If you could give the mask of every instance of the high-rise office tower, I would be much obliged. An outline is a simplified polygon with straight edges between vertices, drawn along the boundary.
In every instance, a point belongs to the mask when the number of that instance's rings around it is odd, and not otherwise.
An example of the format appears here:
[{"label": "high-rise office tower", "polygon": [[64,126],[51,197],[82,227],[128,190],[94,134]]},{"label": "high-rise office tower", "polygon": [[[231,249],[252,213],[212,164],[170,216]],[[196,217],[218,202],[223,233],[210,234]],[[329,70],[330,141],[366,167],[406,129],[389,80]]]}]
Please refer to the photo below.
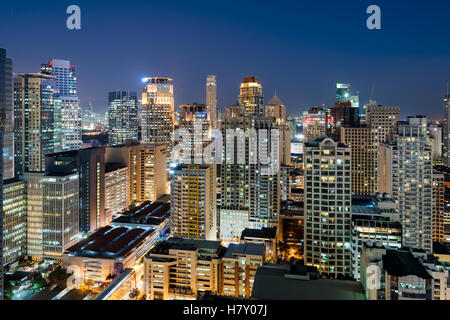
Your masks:
[{"label": "high-rise office tower", "polygon": [[112,147],[106,148],[106,163],[120,163],[124,165],[128,168],[128,179],[129,183],[128,190],[129,194],[128,198],[129,204],[141,203],[145,201],[155,201],[163,195],[168,194],[167,171],[167,145],[131,145]]},{"label": "high-rise office tower", "polygon": [[0,123],[0,129],[3,133],[3,179],[10,179],[14,177],[14,105],[13,100],[12,59],[6,57],[6,50],[0,47]]},{"label": "high-rise office tower", "polygon": [[77,79],[75,66],[71,65],[69,60],[52,59],[46,64],[41,64],[41,73],[51,75],[56,78],[55,79],[57,91],[55,93],[55,97],[58,97],[61,101],[61,117],[60,121],[61,131],[61,151],[80,149],[82,144],[81,131],[81,112],[77,90]]},{"label": "high-rise office tower", "polygon": [[432,250],[432,162],[431,147],[427,135],[427,118],[423,116],[417,116],[415,117],[408,117],[407,121],[398,122],[394,144],[390,145],[392,164],[392,193],[393,199],[397,201],[399,205],[400,218],[403,230],[403,245],[408,247],[422,249],[428,252]]},{"label": "high-rise office tower", "polygon": [[142,143],[147,144],[165,144],[169,146],[169,151],[172,144],[172,134],[174,130],[174,100],[172,79],[159,77],[151,77],[143,79],[144,84],[145,83],[142,94]]},{"label": "high-rise office tower", "polygon": [[206,81],[206,104],[208,111],[208,117],[212,128],[216,127],[217,115],[217,85],[216,76],[214,75],[208,75]]},{"label": "high-rise office tower", "polygon": [[257,77],[252,76],[246,76],[240,86],[240,93],[238,97],[239,105],[244,107],[244,116],[264,116],[264,103],[263,98],[262,87]]},{"label": "high-rise office tower", "polygon": [[450,94],[448,94],[444,96],[444,107],[443,128],[443,148],[442,150],[443,164],[447,166],[450,166]]},{"label": "high-rise office tower", "polygon": [[124,144],[125,142],[130,141],[138,142],[138,102],[136,93],[127,91],[117,91],[113,92],[110,92],[108,96],[108,125],[109,131],[108,135],[109,139],[109,143],[111,146]]},{"label": "high-rise office tower", "polygon": [[351,174],[352,178],[352,191],[354,194],[367,195],[374,195],[378,190],[378,149],[376,145],[374,129],[367,126],[362,126],[358,127],[341,127],[341,141],[351,147],[352,161],[352,170]]},{"label": "high-rise office tower", "polygon": [[3,234],[2,238],[3,244],[3,261],[4,267],[17,262],[26,255],[26,240],[27,236],[26,231],[26,221],[27,217],[26,206],[26,185],[25,181],[15,178],[3,181]]},{"label": "high-rise office tower", "polygon": [[171,187],[171,232],[174,236],[178,236],[191,239],[216,240],[217,236],[216,191],[216,164],[208,166],[198,165],[182,165],[171,170],[171,177],[170,181]]},{"label": "high-rise office tower", "polygon": [[332,277],[351,276],[352,255],[351,250],[351,172],[352,168],[351,159],[351,148],[343,143],[336,142],[330,138],[324,136],[305,144],[305,152],[304,156],[305,170],[305,222],[304,226],[305,242],[304,248],[305,254],[305,264],[318,267],[319,273]]},{"label": "high-rise office tower", "polygon": [[14,127],[15,175],[20,178],[26,172],[43,172],[45,169],[45,155],[55,152],[55,138],[54,134],[55,122],[55,118],[58,111],[55,107],[53,96],[55,90],[54,83],[51,76],[38,73],[18,74],[19,77],[14,79]]},{"label": "high-rise office tower", "polygon": [[444,220],[445,200],[444,193],[445,195],[444,175],[436,172],[432,176],[433,183],[432,192],[432,205],[433,209],[432,220],[432,234],[433,242],[445,242],[444,227]]},{"label": "high-rise office tower", "polygon": [[349,102],[351,103],[351,107],[359,110],[359,93],[357,90],[357,95],[352,95],[351,92],[351,85],[349,84],[336,83],[336,103]]},{"label": "high-rise office tower", "polygon": [[47,155],[46,158],[46,171],[55,174],[79,173],[79,207],[79,216],[78,223],[80,231],[87,232],[95,230],[108,224],[105,218],[105,148],[100,147],[68,151]]},{"label": "high-rise office tower", "polygon": [[53,260],[61,260],[64,252],[69,246],[78,241],[79,229],[79,217],[78,213],[79,205],[79,173],[68,173],[64,175],[60,174],[55,175],[49,173],[44,175],[42,179],[43,185],[43,209],[42,250],[42,254],[41,258]]},{"label": "high-rise office tower", "polygon": [[366,105],[366,122],[370,127],[374,129],[375,137],[377,145],[379,145],[387,141],[389,136],[394,130],[396,125],[399,120],[400,116],[400,106],[396,106]]},{"label": "high-rise office tower", "polygon": [[336,101],[337,103],[346,102],[350,102],[351,92],[351,88],[350,84],[348,84],[336,83]]}]

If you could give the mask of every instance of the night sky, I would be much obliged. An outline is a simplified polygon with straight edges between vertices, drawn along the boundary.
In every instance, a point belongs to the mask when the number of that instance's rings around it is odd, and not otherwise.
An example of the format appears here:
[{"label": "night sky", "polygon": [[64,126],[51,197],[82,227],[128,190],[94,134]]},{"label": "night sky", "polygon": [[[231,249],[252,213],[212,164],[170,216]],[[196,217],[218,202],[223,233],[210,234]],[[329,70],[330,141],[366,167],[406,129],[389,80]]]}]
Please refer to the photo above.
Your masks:
[{"label": "night sky", "polygon": [[[51,58],[69,59],[77,67],[78,91],[83,107],[91,97],[96,110],[103,113],[106,109],[108,91],[119,89],[141,91],[141,78],[145,76],[166,76],[174,78],[175,105],[205,101],[205,81],[208,74],[217,74],[218,88],[218,104],[219,108],[235,103],[240,83],[245,75],[256,75],[262,83],[266,104],[276,90],[288,109],[289,114],[298,115],[311,106],[324,103],[330,106],[335,100],[335,82],[351,83],[354,91],[359,90],[361,105],[367,101],[373,85],[375,101],[385,105],[400,105],[403,115],[425,114],[436,119],[441,117],[446,84],[450,79],[450,0],[410,1],[399,0],[311,1],[216,1],[137,0],[119,1],[1,1],[0,3],[0,47],[6,48],[8,56],[14,59],[14,72],[37,72],[41,63],[46,62]],[[370,31],[366,27],[366,7],[374,3],[381,7],[382,29]],[[81,31],[66,29],[66,7],[75,3],[81,7]]]}]

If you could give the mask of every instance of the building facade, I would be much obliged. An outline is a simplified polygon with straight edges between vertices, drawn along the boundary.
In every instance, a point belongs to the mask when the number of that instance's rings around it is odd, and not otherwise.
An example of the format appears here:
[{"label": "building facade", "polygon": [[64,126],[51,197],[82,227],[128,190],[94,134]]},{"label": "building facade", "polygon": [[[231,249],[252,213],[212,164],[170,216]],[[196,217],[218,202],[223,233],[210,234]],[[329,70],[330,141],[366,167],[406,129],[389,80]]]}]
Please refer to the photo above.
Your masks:
[{"label": "building facade", "polygon": [[14,113],[13,90],[13,74],[12,70],[13,60],[6,56],[6,49],[0,48],[0,101],[1,129],[3,133],[3,178],[6,180],[14,177]]},{"label": "building facade", "polygon": [[349,277],[352,273],[351,266],[352,261],[351,248],[351,172],[352,168],[351,159],[351,148],[330,138],[324,137],[311,141],[305,145],[305,224],[305,264],[317,267],[320,274],[334,278],[345,276]]},{"label": "building facade", "polygon": [[216,165],[207,166],[193,165],[184,165],[172,170],[170,180],[171,189],[172,217],[171,235],[188,238],[190,239],[217,240],[216,188]]},{"label": "building facade", "polygon": [[123,144],[129,141],[138,142],[138,101],[136,92],[124,91],[116,91],[108,93],[108,127],[109,131],[108,136],[110,146],[119,145]]}]

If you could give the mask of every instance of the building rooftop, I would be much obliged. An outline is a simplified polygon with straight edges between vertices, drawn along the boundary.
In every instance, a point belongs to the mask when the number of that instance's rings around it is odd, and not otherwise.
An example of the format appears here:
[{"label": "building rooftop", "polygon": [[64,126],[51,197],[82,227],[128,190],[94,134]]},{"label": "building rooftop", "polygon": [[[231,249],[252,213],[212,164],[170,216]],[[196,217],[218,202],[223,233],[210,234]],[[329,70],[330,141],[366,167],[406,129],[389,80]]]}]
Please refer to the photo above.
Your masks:
[{"label": "building rooftop", "polygon": [[123,223],[144,224],[148,224],[152,225],[159,224],[164,220],[170,218],[170,203],[156,202],[145,201],[140,205],[129,210],[124,211],[119,214],[121,215],[112,222],[117,223]]},{"label": "building rooftop", "polygon": [[66,253],[73,256],[83,256],[112,259],[121,258],[126,256],[153,234],[156,230],[152,228],[118,226],[117,226],[106,226],[96,231],[83,240],[79,242],[67,249]]},{"label": "building rooftop", "polygon": [[241,236],[241,239],[250,238],[272,239],[273,239],[277,238],[276,237],[277,228],[275,227],[273,228],[252,229],[248,228],[244,229]]},{"label": "building rooftop", "polygon": [[106,163],[105,166],[105,173],[107,173],[121,169],[126,167],[126,165],[122,163]]},{"label": "building rooftop", "polygon": [[224,255],[224,258],[234,259],[241,255],[250,255],[261,256],[264,254],[265,246],[262,244],[236,244],[232,243],[234,244],[230,244],[226,251]]},{"label": "building rooftop", "polygon": [[285,266],[277,265],[264,265],[259,267],[256,273],[252,294],[252,299],[267,300],[366,300],[360,283],[354,281],[326,279],[309,280],[301,278],[295,278],[285,277],[290,274]]},{"label": "building rooftop", "polygon": [[402,250],[387,250],[385,255],[383,255],[383,267],[390,275],[401,276],[415,275],[416,276],[423,279],[432,279],[432,276],[427,272],[426,268],[422,265],[418,259],[414,257],[410,251]]},{"label": "building rooftop", "polygon": [[194,251],[198,250],[205,251],[209,251],[218,255],[221,251],[222,247],[220,241],[200,240],[190,239],[186,239],[175,237],[173,237],[159,243],[150,251],[148,255],[157,254],[168,254],[170,250],[179,250]]}]

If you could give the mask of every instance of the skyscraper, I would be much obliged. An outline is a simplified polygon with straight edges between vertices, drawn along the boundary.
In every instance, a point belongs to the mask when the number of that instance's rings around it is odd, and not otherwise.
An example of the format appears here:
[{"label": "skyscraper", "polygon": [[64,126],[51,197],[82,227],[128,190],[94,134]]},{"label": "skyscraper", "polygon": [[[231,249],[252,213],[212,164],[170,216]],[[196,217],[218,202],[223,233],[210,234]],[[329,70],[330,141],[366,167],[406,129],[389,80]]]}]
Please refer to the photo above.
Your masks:
[{"label": "skyscraper", "polygon": [[56,111],[53,95],[55,91],[54,83],[51,76],[38,73],[18,74],[19,77],[14,79],[14,127],[15,175],[20,178],[26,172],[43,172],[45,169],[45,155],[55,152],[55,138],[54,134]]},{"label": "skyscraper", "polygon": [[445,242],[444,227],[444,220],[445,200],[444,193],[445,195],[444,175],[437,172],[434,172],[432,176],[433,182],[432,196],[433,202],[432,204],[433,208],[433,213],[432,220],[433,226],[432,230],[433,242]]},{"label": "skyscraper", "polygon": [[351,266],[352,262],[351,245],[351,172],[352,168],[350,147],[342,143],[333,141],[330,137],[323,136],[305,144],[305,153],[304,157],[305,169],[305,247],[305,264],[315,266],[321,274],[335,278],[341,276],[351,276]]},{"label": "skyscraper", "polygon": [[26,254],[26,221],[27,217],[26,206],[26,185],[25,181],[15,178],[3,181],[3,234],[2,238],[3,244],[3,261],[5,266],[18,262],[20,258],[23,258]]},{"label": "skyscraper", "polygon": [[362,126],[358,127],[341,127],[341,141],[351,147],[352,161],[352,170],[351,174],[352,178],[352,190],[353,194],[368,195],[374,195],[378,190],[378,149],[376,143],[374,129],[367,126]]},{"label": "skyscraper", "polygon": [[444,96],[444,107],[443,128],[443,149],[442,153],[443,160],[443,164],[447,166],[450,166],[450,94],[448,94]]},{"label": "skyscraper", "polygon": [[394,200],[398,201],[399,206],[400,218],[403,229],[403,244],[408,247],[422,249],[429,253],[432,249],[432,162],[431,147],[428,140],[427,133],[427,118],[423,116],[418,116],[414,117],[408,117],[408,121],[402,121],[398,123],[395,137],[396,141],[390,147],[392,154],[392,195]]},{"label": "skyscraper", "polygon": [[379,145],[387,141],[389,136],[394,130],[396,125],[399,120],[400,116],[400,108],[401,107],[397,106],[366,105],[366,122],[370,127],[374,129],[375,138],[377,145]]},{"label": "skyscraper", "polygon": [[207,76],[206,85],[206,105],[208,110],[208,114],[210,123],[213,128],[216,126],[217,116],[217,85],[216,76],[214,75],[209,75]]},{"label": "skyscraper", "polygon": [[144,78],[143,81],[145,83],[142,94],[142,99],[141,103],[142,107],[142,143],[147,144],[165,144],[169,146],[169,150],[171,150],[172,134],[174,130],[174,100],[172,79],[160,77],[151,77],[149,78]]},{"label": "skyscraper", "polygon": [[79,217],[78,213],[79,205],[79,177],[78,173],[68,173],[64,175],[60,174],[54,175],[50,173],[43,176],[43,212],[45,213],[43,216],[42,242],[42,258],[53,260],[58,260],[62,259],[64,251],[72,244],[78,240],[79,230]]},{"label": "skyscraper", "polygon": [[336,83],[336,101],[337,103],[346,102],[350,102],[351,92],[351,88],[350,84],[348,84]]},{"label": "skyscraper", "polygon": [[79,216],[78,223],[80,231],[87,232],[97,229],[106,225],[105,214],[105,148],[99,147],[97,148],[88,148],[68,151],[52,154],[46,156],[46,171],[57,174],[79,173],[79,183],[78,181],[79,189],[78,195],[79,201]]},{"label": "skyscraper", "polygon": [[110,92],[108,96],[108,113],[109,143],[111,146],[124,144],[125,142],[130,141],[138,142],[138,100],[135,92],[123,91],[116,91],[114,92]]},{"label": "skyscraper", "polygon": [[63,151],[80,149],[82,144],[81,131],[81,111],[77,91],[77,79],[75,66],[71,65],[69,60],[52,59],[46,64],[41,64],[41,73],[54,76],[56,84],[55,97],[58,97],[61,101],[61,117],[60,121],[61,131],[61,150]]},{"label": "skyscraper", "polygon": [[[273,227],[277,225],[280,208],[280,172],[279,168],[281,161],[281,140],[274,133],[277,127],[272,118],[244,117],[230,117],[224,119],[221,125],[222,135],[228,139],[223,144],[224,162],[221,166],[222,195],[220,215],[224,212],[248,211],[249,227],[259,229],[263,227]],[[264,164],[266,155],[270,155],[271,161]],[[266,137],[259,134],[264,132],[268,133]],[[244,212],[239,212],[240,217],[244,216]],[[224,220],[220,216],[220,221]]]},{"label": "skyscraper", "polygon": [[244,116],[264,116],[264,103],[263,98],[262,87],[257,77],[251,76],[246,76],[240,86],[240,93],[238,97],[239,105],[244,107]]},{"label": "skyscraper", "polygon": [[216,240],[217,236],[216,191],[216,164],[208,166],[196,165],[183,165],[172,170],[170,182],[171,186],[171,232],[174,236],[178,236],[191,239]]},{"label": "skyscraper", "polygon": [[12,72],[12,59],[6,57],[6,50],[0,47],[0,123],[1,129],[3,132],[3,179],[10,179],[14,177],[14,128],[13,123],[14,113],[13,92],[12,85],[13,87]]}]

